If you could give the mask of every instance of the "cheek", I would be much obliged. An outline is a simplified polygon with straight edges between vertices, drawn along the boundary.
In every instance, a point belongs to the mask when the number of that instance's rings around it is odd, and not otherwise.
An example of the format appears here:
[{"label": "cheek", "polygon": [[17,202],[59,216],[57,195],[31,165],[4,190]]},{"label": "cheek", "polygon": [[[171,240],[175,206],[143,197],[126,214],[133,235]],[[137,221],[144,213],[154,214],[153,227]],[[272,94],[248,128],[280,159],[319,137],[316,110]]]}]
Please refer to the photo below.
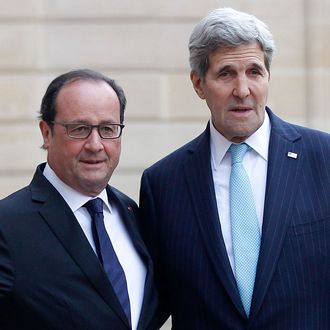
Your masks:
[{"label": "cheek", "polygon": [[83,147],[80,143],[75,143],[78,141],[62,141],[61,145],[57,145],[56,150],[49,150],[49,153],[52,154],[54,161],[59,164],[64,168],[67,168],[73,170],[78,166],[80,155],[82,151]]},{"label": "cheek", "polygon": [[105,150],[109,160],[110,160],[111,163],[118,163],[121,151],[121,142],[120,140],[116,140],[112,142],[105,146]]},{"label": "cheek", "polygon": [[[78,158],[83,148],[83,146],[78,143],[72,143],[72,141],[69,141],[69,143],[62,143],[64,144],[60,147],[63,149],[63,154],[66,155],[67,160],[72,160],[70,159]],[[75,140],[74,142],[76,142]]]},{"label": "cheek", "polygon": [[268,96],[269,84],[268,82],[264,82],[264,84],[260,87],[258,92],[259,94],[260,99],[265,100],[266,100]]},{"label": "cheek", "polygon": [[220,88],[213,88],[209,90],[208,91],[205,95],[205,99],[210,109],[212,109],[212,107],[215,111],[219,111],[224,104],[230,99],[230,94],[231,93],[227,92],[219,87]]}]

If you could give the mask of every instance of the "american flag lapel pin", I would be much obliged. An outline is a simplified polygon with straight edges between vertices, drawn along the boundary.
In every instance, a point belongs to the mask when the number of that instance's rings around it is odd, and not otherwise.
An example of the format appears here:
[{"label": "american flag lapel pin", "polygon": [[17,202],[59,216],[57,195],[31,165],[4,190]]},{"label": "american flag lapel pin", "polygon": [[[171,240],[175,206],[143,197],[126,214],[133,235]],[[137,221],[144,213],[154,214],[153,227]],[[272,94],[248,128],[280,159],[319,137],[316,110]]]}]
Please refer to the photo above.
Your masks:
[{"label": "american flag lapel pin", "polygon": [[290,158],[297,159],[298,155],[297,153],[293,152],[291,152],[291,151],[287,153],[287,156]]}]

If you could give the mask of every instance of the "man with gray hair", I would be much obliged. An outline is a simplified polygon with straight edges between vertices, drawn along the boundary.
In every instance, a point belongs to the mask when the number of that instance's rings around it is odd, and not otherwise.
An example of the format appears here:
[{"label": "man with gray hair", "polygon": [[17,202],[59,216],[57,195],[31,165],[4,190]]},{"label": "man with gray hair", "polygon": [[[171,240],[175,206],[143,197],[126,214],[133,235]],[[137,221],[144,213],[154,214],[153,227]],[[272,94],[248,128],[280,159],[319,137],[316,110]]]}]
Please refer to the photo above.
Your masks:
[{"label": "man with gray hair", "polygon": [[268,27],[254,16],[228,8],[221,8],[213,11],[198,23],[192,32],[189,43],[192,84],[198,96],[206,102],[210,111],[210,119],[204,132],[193,140],[144,171],[141,182],[140,203],[144,236],[155,263],[157,283],[161,300],[161,322],[172,316],[173,329],[206,330],[233,329],[269,329],[293,330],[330,329],[329,305],[330,301],[330,136],[322,132],[287,123],[276,116],[267,105],[271,63],[274,50],[274,42]]}]

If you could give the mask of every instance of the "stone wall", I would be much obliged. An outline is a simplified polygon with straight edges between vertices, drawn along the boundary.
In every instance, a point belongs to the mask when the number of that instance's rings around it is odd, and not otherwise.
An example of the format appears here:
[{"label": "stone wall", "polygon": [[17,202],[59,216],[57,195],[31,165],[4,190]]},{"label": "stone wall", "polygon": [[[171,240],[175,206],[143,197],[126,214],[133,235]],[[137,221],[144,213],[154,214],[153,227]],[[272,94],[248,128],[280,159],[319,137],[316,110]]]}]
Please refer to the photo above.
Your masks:
[{"label": "stone wall", "polygon": [[28,183],[36,165],[45,159],[45,152],[39,148],[42,142],[38,127],[37,114],[42,96],[48,84],[56,75],[75,68],[89,67],[110,75],[122,85],[126,92],[128,101],[121,162],[112,179],[112,183],[137,199],[140,176],[144,168],[198,134],[204,127],[209,115],[207,108],[196,96],[190,84],[187,44],[190,33],[196,22],[211,10],[219,6],[229,6],[255,14],[269,25],[274,35],[277,50],[272,68],[271,89],[269,103],[277,114],[288,120],[324,130],[330,130],[330,112],[326,110],[330,100],[329,86],[330,82],[330,22],[327,15],[330,11],[330,2],[326,0],[217,1],[159,0],[93,0],[14,0],[8,1],[0,0],[0,193],[0,198]]}]

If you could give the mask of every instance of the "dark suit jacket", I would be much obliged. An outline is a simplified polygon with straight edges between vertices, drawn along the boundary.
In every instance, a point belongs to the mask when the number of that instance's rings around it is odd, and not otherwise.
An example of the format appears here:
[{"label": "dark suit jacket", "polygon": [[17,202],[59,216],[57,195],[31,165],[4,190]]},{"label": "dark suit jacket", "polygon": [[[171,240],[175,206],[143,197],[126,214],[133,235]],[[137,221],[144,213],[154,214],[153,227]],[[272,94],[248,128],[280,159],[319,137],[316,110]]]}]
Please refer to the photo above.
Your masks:
[{"label": "dark suit jacket", "polygon": [[[43,175],[41,166],[37,170],[30,185],[0,201],[0,330],[21,330],[25,329],[42,330],[54,329],[63,330],[81,329],[92,330],[127,330],[129,327],[121,307],[102,267],[74,215],[62,197]],[[136,249],[140,254],[147,269],[144,299],[138,330],[155,330],[156,297],[153,282],[153,269],[149,256],[138,232],[135,215],[137,208],[134,202],[116,189],[107,186],[108,197],[118,208]]]},{"label": "dark suit jacket", "polygon": [[[261,247],[249,320],[246,317],[227,255],[219,221],[210,162],[209,127],[197,138],[144,171],[141,184],[140,209],[143,221],[143,231],[155,264],[157,280],[161,295],[161,307],[164,318],[172,314],[173,329],[186,330],[254,329],[303,330],[330,329],[330,138],[328,134],[286,123],[267,110],[272,124],[269,151],[268,168]],[[297,159],[288,156],[288,152],[297,153]]]}]

